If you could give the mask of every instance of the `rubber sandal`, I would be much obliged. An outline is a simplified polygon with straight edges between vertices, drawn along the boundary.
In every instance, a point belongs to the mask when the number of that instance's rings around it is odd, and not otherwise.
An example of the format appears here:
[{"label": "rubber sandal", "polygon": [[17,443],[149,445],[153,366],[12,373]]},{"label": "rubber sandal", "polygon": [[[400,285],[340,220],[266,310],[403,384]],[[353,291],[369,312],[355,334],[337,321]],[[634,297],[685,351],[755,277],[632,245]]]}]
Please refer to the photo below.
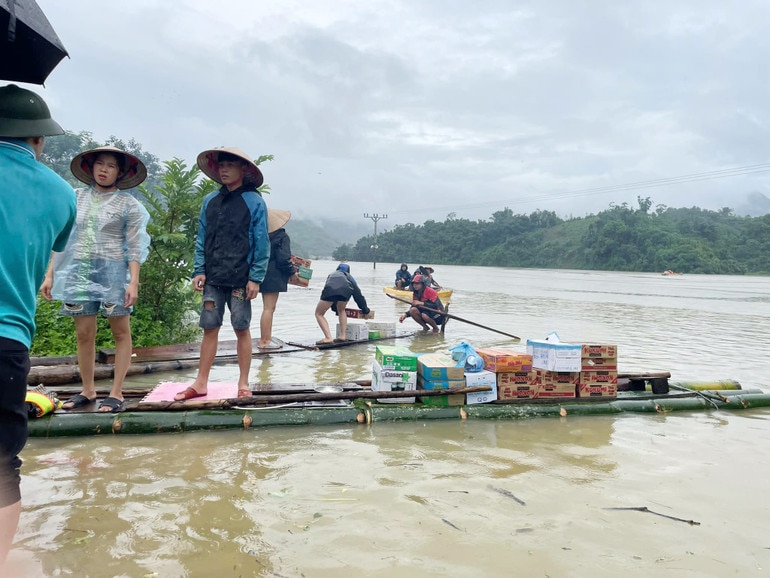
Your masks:
[{"label": "rubber sandal", "polygon": [[317,341],[316,340],[316,345],[326,345],[331,344],[335,341],[331,340],[322,339]]},{"label": "rubber sandal", "polygon": [[278,350],[282,349],[283,345],[279,344],[272,343],[266,346],[258,346],[259,351],[271,351]]},{"label": "rubber sandal", "polygon": [[[100,403],[98,411],[102,413],[117,413],[122,411],[125,405],[125,401],[112,397],[107,397]],[[109,408],[109,411],[103,410],[101,409],[107,407],[105,408]]]},{"label": "rubber sandal", "polygon": [[[76,394],[63,403],[62,409],[67,411],[83,407],[88,405],[96,401],[96,398],[90,399],[85,396],[81,394]],[[73,404],[68,407],[64,407],[68,404]]]},{"label": "rubber sandal", "polygon": [[239,389],[237,393],[237,397],[240,398],[249,398],[253,395],[251,390],[247,389]]},{"label": "rubber sandal", "polygon": [[203,397],[207,395],[206,393],[201,393],[196,390],[191,386],[178,393],[174,397],[174,401],[183,401],[199,397]]},{"label": "rubber sandal", "polygon": [[335,343],[343,343],[349,341],[345,338],[336,338],[332,341]]}]

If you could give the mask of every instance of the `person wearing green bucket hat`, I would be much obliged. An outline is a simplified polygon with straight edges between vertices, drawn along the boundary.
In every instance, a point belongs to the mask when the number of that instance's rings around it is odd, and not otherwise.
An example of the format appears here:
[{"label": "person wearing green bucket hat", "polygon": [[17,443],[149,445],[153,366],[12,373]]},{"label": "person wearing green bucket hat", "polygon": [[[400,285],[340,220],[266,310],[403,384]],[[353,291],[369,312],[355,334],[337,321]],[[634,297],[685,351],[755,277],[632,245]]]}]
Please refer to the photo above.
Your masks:
[{"label": "person wearing green bucket hat", "polygon": [[76,215],[75,194],[71,187],[53,171],[38,161],[43,151],[46,136],[62,134],[63,130],[52,118],[46,102],[36,93],[12,84],[0,87],[0,218],[0,283],[3,289],[0,293],[0,575],[4,575],[3,567],[15,533],[21,509],[19,455],[26,442],[28,413],[26,403],[27,379],[30,365],[29,352],[35,329],[36,293],[43,279],[52,250],[62,250],[67,242]]}]

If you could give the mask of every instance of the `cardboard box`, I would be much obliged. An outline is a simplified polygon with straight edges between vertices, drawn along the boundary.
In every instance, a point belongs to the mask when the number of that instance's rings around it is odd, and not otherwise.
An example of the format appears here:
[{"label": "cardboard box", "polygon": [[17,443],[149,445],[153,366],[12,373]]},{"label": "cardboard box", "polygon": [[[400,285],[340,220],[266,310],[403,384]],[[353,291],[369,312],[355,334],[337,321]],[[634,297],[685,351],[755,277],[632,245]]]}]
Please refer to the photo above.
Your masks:
[{"label": "cardboard box", "polygon": [[[437,379],[439,380],[426,379],[418,370],[417,383],[417,388],[428,390],[461,388],[465,386],[464,379],[457,380]],[[465,399],[465,394],[447,394],[449,395],[431,396],[423,396],[416,398],[425,405],[436,407],[446,407],[451,406],[464,405]],[[419,368],[419,361],[423,356],[417,359]]]},{"label": "cardboard box", "polygon": [[530,371],[532,368],[532,355],[501,348],[486,348],[484,349],[476,349],[477,354],[485,361],[485,369],[494,372],[507,372]]},{"label": "cardboard box", "polygon": [[486,386],[492,387],[490,391],[483,391],[466,393],[466,405],[494,402],[497,398],[497,374],[486,370],[478,372],[466,372],[465,377],[465,383],[467,387]]},{"label": "cardboard box", "polygon": [[581,372],[577,371],[573,372],[558,372],[539,369],[535,371],[537,378],[537,383],[547,385],[569,385],[574,386],[581,382]]},{"label": "cardboard box", "polygon": [[532,357],[532,365],[533,369],[548,369],[548,356],[550,343],[543,340],[535,340],[527,339],[527,351]]},{"label": "cardboard box", "polygon": [[527,351],[533,356],[533,368],[562,372],[581,371],[581,358],[582,346],[579,344],[574,344],[541,340],[527,340]]},{"label": "cardboard box", "polygon": [[588,357],[590,358],[583,357],[581,361],[581,371],[600,370],[617,370],[617,358]]},{"label": "cardboard box", "polygon": [[533,385],[537,383],[537,375],[535,371],[521,372],[501,372],[496,374],[498,390],[501,386],[513,385]]},{"label": "cardboard box", "polygon": [[580,372],[582,365],[581,348],[581,344],[553,343],[549,345],[547,370],[559,372]]},{"label": "cardboard box", "polygon": [[[352,319],[364,319],[364,314],[358,309],[350,308],[346,308],[345,310],[347,318]],[[371,319],[374,317],[374,311],[370,310]]]},{"label": "cardboard box", "polygon": [[533,384],[511,384],[501,385],[498,381],[498,400],[523,399],[531,399],[535,397],[537,385]]},{"label": "cardboard box", "polygon": [[[417,385],[417,375],[416,371],[409,371],[384,368],[375,360],[372,367],[372,391],[404,391],[415,390]],[[404,398],[378,398],[379,403],[415,403],[415,397],[406,397]]]},{"label": "cardboard box", "polygon": [[612,398],[617,397],[617,386],[608,384],[590,384],[580,383],[577,390],[578,398],[586,398],[601,397]]},{"label": "cardboard box", "polygon": [[291,284],[304,287],[309,287],[309,282],[312,277],[311,260],[305,259],[292,255],[291,259],[297,271],[297,279],[290,281]]},{"label": "cardboard box", "polygon": [[581,354],[582,358],[618,358],[617,345],[599,344],[582,344],[581,349]]},{"label": "cardboard box", "polygon": [[[348,322],[346,325],[346,330],[345,339],[353,341],[364,341],[369,339],[369,333],[368,328],[365,324],[361,323]],[[338,323],[336,327],[336,337],[338,338],[342,337],[341,332],[341,325]]]},{"label": "cardboard box", "polygon": [[407,348],[402,346],[392,346],[378,345],[375,350],[375,360],[383,368],[398,370],[417,371],[417,355]]},{"label": "cardboard box", "polygon": [[576,391],[578,386],[576,384],[568,383],[540,383],[536,385],[535,400],[540,398],[544,399],[575,398],[577,394]]},{"label": "cardboard box", "polygon": [[465,374],[464,365],[458,367],[456,362],[449,354],[437,353],[419,355],[417,360],[418,368],[418,374],[422,376],[427,380],[462,380]]},{"label": "cardboard box", "polygon": [[580,378],[579,383],[593,385],[597,384],[604,384],[617,386],[618,380],[618,375],[616,370],[590,370],[580,372]]}]

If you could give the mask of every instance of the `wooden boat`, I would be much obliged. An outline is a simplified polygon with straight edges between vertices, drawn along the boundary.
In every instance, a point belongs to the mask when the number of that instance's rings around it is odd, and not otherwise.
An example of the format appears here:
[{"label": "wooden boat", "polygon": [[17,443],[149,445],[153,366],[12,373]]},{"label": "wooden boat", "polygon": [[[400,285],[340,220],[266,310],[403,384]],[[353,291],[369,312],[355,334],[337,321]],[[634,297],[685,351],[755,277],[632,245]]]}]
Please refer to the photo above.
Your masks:
[{"label": "wooden boat", "polygon": [[[387,286],[383,288],[384,293],[390,295],[411,301],[413,295],[412,291],[400,289],[392,286]],[[453,289],[443,288],[437,291],[439,297],[444,305],[449,305],[453,291]]]},{"label": "wooden boat", "polygon": [[[357,426],[387,421],[449,419],[459,420],[480,419],[517,419],[537,417],[568,417],[572,415],[593,415],[625,412],[660,413],[679,411],[743,410],[770,406],[770,393],[759,389],[742,390],[736,382],[669,384],[665,373],[645,374],[622,374],[620,378],[626,385],[615,398],[534,399],[497,401],[492,403],[444,407],[428,406],[421,403],[407,404],[377,403],[377,399],[418,396],[422,397],[478,391],[485,388],[456,388],[448,390],[373,391],[363,383],[309,385],[257,386],[250,398],[176,402],[142,402],[147,391],[125,391],[126,411],[116,414],[96,412],[96,405],[69,412],[58,411],[28,422],[31,437],[56,437],[107,434],[144,434],[226,429],[245,429],[275,425],[325,425],[332,424]],[[78,387],[53,388],[62,399],[79,391]],[[99,392],[101,398],[107,393]]]}]

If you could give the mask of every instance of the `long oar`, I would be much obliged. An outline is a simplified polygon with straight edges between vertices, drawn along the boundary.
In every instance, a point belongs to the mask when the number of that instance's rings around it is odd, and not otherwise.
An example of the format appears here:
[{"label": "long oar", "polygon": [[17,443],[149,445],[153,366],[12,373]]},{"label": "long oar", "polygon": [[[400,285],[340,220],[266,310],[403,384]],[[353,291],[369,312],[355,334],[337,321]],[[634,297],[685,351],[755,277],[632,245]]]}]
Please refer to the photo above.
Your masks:
[{"label": "long oar", "polygon": [[[495,332],[511,338],[517,342],[521,341],[520,337],[480,324],[447,312],[439,312],[443,315],[450,319],[454,319],[477,327]],[[407,304],[412,305],[412,302],[391,294],[387,294],[388,297]],[[417,306],[434,312],[437,310],[422,306]]]}]

